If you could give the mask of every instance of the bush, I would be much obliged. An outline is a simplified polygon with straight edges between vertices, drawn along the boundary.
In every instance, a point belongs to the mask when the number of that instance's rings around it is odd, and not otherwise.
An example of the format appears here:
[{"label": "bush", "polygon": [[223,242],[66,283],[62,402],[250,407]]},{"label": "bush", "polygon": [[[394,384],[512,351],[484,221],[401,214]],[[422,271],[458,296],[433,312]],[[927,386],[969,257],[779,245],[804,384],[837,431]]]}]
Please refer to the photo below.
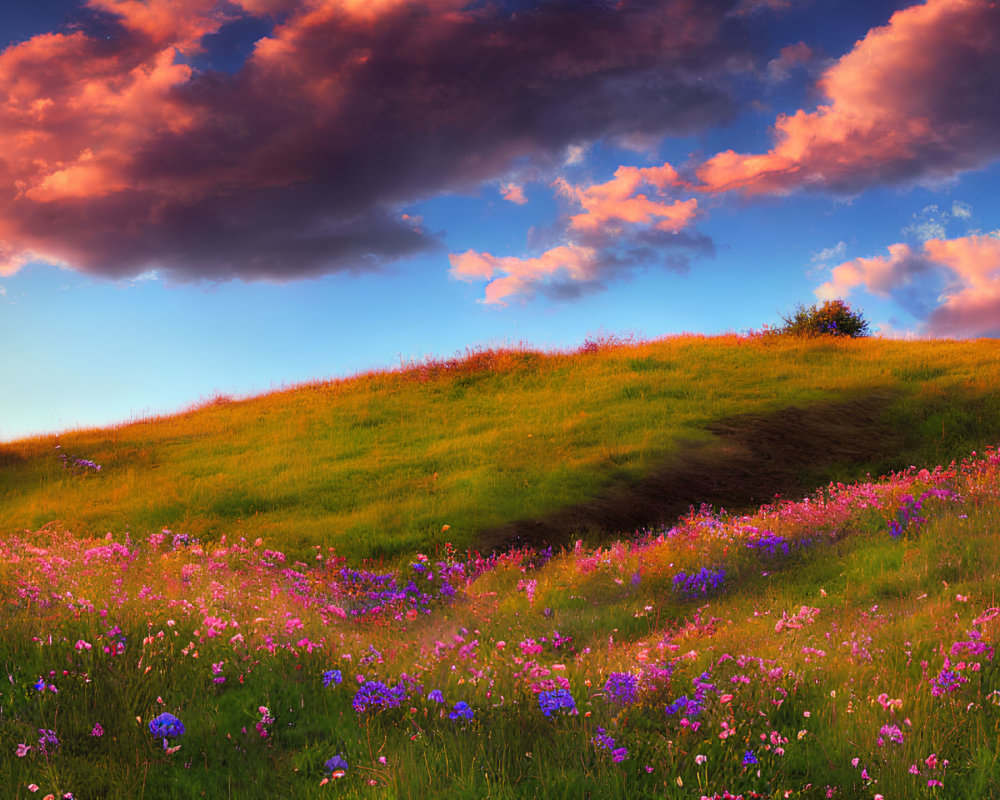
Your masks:
[{"label": "bush", "polygon": [[781,315],[784,323],[778,332],[787,334],[808,336],[821,335],[860,337],[869,335],[869,324],[860,311],[853,311],[848,303],[838,299],[826,301],[821,305],[815,304],[807,308],[800,304],[790,316]]}]

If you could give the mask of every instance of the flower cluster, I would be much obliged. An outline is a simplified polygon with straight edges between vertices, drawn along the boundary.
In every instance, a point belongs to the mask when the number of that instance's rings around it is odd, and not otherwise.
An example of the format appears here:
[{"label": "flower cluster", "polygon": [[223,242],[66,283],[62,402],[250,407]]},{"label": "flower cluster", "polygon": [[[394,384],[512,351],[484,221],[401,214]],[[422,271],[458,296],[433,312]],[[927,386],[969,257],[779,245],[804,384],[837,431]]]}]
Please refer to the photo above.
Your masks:
[{"label": "flower cluster", "polygon": [[[78,458],[71,458],[61,451],[58,456],[62,464],[63,469],[81,470],[85,471],[90,470],[97,472],[101,471],[101,465],[96,464],[93,460]],[[60,450],[62,446],[56,445],[55,449]]]},{"label": "flower cluster", "polygon": [[167,712],[163,712],[149,722],[149,729],[151,733],[155,738],[163,740],[163,749],[173,752],[168,745],[168,739],[179,737],[185,733],[185,727],[181,721],[175,716]]},{"label": "flower cluster", "polygon": [[38,748],[39,752],[45,753],[52,749],[58,748],[60,744],[59,740],[53,730],[39,728]]},{"label": "flower cluster", "polygon": [[785,537],[771,532],[765,531],[756,538],[746,543],[746,547],[758,553],[761,558],[766,558],[770,560],[776,560],[780,558],[789,556],[794,543]]},{"label": "flower cluster", "polygon": [[331,683],[335,685],[339,685],[343,679],[341,670],[333,669],[332,670],[328,670],[323,673],[323,684],[324,688],[329,687]]},{"label": "flower cluster", "polygon": [[904,736],[900,728],[896,725],[884,725],[880,730],[878,740],[878,746],[884,746],[886,742],[893,744],[899,745],[903,744]]},{"label": "flower cluster", "polygon": [[[665,706],[665,712],[669,715],[679,714],[682,718],[682,726],[692,718],[698,716],[703,709],[707,695],[711,691],[716,691],[715,685],[708,682],[710,678],[709,673],[704,672],[692,680],[694,692],[690,699],[686,694],[679,697],[672,703]],[[695,723],[695,730],[698,724]]]},{"label": "flower cluster", "polygon": [[538,700],[540,708],[545,716],[549,717],[556,712],[562,712],[566,714],[574,715],[578,713],[575,701],[570,692],[565,689],[556,689],[549,691],[543,691],[538,694]]},{"label": "flower cluster", "polygon": [[630,673],[620,673],[614,672],[609,675],[604,688],[605,696],[608,701],[619,705],[626,706],[634,704],[638,699],[638,681],[636,676]]},{"label": "flower cluster", "polygon": [[724,582],[726,573],[724,567],[702,567],[698,572],[690,573],[680,572],[673,577],[673,583],[674,591],[687,600],[706,596],[718,589]]},{"label": "flower cluster", "polygon": [[890,520],[888,524],[890,536],[897,538],[904,534],[907,530],[918,527],[927,521],[926,517],[920,516],[919,512],[923,509],[923,504],[926,499],[931,498],[942,500],[960,500],[959,496],[948,489],[939,487],[926,490],[915,499],[912,494],[905,495],[900,499],[900,504],[894,519]]},{"label": "flower cluster", "polygon": [[626,747],[617,747],[614,739],[607,734],[604,728],[600,727],[597,730],[597,735],[592,739],[592,743],[599,748],[610,752],[613,763],[620,763],[628,757],[628,751]]},{"label": "flower cluster", "polygon": [[377,710],[399,707],[401,701],[406,695],[406,688],[400,684],[391,688],[385,683],[378,681],[366,681],[359,688],[352,702],[353,707],[357,712],[362,713],[372,710]]},{"label": "flower cluster", "polygon": [[258,734],[261,738],[267,738],[269,734],[268,726],[272,725],[275,720],[266,706],[259,706],[258,711],[261,715],[261,719],[255,724],[255,728]]},{"label": "flower cluster", "polygon": [[324,765],[325,769],[330,772],[332,777],[337,778],[343,777],[346,773],[348,769],[348,762],[341,754],[337,754],[326,761]]}]

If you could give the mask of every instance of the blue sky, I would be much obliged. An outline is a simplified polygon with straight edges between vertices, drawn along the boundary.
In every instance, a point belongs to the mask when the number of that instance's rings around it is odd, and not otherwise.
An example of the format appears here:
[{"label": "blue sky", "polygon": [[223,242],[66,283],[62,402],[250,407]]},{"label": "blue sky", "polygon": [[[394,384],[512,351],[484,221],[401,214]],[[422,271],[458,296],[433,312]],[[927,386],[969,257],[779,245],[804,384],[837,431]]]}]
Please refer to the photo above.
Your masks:
[{"label": "blue sky", "polygon": [[0,9],[0,97],[0,172],[11,189],[0,204],[0,439],[112,423],[180,409],[220,393],[244,395],[486,345],[578,346],[592,333],[658,335],[739,331],[776,323],[797,304],[843,296],[888,336],[1000,336],[1000,214],[998,210],[998,11],[985,1],[931,0],[925,4],[802,0],[463,3],[452,0],[239,0],[92,0],[89,4],[59,0]]}]

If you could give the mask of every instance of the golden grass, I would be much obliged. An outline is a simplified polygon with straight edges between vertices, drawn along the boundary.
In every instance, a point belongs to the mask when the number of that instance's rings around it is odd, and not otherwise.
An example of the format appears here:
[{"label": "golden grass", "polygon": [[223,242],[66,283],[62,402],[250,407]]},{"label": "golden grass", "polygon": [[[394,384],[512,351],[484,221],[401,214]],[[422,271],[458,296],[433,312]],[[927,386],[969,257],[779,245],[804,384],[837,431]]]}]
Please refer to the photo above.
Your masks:
[{"label": "golden grass", "polygon": [[[729,336],[682,336],[641,343],[610,344],[589,352],[541,353],[523,349],[473,351],[463,357],[313,384],[232,402],[222,398],[182,413],[101,429],[73,431],[0,444],[0,524],[5,529],[37,528],[55,519],[81,537],[129,528],[138,535],[165,527],[207,539],[262,536],[299,553],[318,543],[353,557],[391,557],[448,540],[464,547],[483,529],[585,500],[610,482],[635,480],[692,442],[712,443],[706,425],[735,414],[771,412],[790,405],[882,392],[894,398],[885,423],[906,434],[906,446],[889,469],[914,459],[949,459],[1000,435],[1000,344],[993,339],[962,342]],[[54,447],[73,457],[91,459],[104,467],[99,474],[75,474],[62,468]]]}]

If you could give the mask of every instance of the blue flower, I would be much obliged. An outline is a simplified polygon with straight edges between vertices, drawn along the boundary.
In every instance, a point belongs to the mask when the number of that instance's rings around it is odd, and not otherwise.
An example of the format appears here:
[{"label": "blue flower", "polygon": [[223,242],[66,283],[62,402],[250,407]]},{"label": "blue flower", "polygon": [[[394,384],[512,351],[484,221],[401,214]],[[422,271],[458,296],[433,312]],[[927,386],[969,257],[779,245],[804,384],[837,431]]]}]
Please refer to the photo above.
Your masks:
[{"label": "blue flower", "polygon": [[433,689],[428,695],[428,700],[439,703],[444,703],[444,698],[442,692],[438,689]]},{"label": "blue flower", "polygon": [[762,556],[766,556],[771,559],[776,559],[790,554],[791,542],[783,536],[767,531],[765,531],[759,538],[746,544],[747,548],[755,550]]},{"label": "blue flower", "polygon": [[149,729],[154,737],[166,739],[181,736],[185,731],[185,727],[181,721],[175,716],[167,712],[163,712],[149,722]]},{"label": "blue flower", "polygon": [[680,697],[672,704],[667,705],[665,709],[666,713],[671,715],[682,712],[685,717],[695,717],[701,712],[701,705],[695,700],[690,700],[686,695]]},{"label": "blue flower", "polygon": [[752,750],[747,750],[744,755],[742,761],[743,766],[747,766],[759,763],[757,758]]},{"label": "blue flower", "polygon": [[621,673],[613,672],[608,677],[604,689],[607,700],[623,706],[634,704],[638,699],[637,693],[638,683],[636,676],[630,673]]},{"label": "blue flower", "polygon": [[393,707],[399,707],[401,700],[407,694],[404,686],[400,685],[390,688],[385,683],[378,681],[366,681],[358,690],[352,702],[354,709],[359,712],[364,712],[372,708],[376,710]]},{"label": "blue flower", "polygon": [[464,719],[469,720],[473,719],[474,713],[473,709],[464,701],[458,701],[449,715],[449,718],[453,720]]},{"label": "blue flower", "polygon": [[327,771],[332,773],[339,770],[346,773],[348,769],[348,763],[344,757],[339,753],[326,761],[324,765]]},{"label": "blue flower", "polygon": [[674,590],[687,599],[692,599],[702,596],[706,596],[721,586],[725,579],[725,569],[721,567],[711,568],[702,567],[698,572],[691,573],[681,572],[673,577]]},{"label": "blue flower", "polygon": [[328,670],[323,673],[323,684],[324,688],[328,687],[331,683],[336,684],[340,684],[342,681],[342,674],[340,670]]},{"label": "blue flower", "polygon": [[568,714],[576,714],[577,711],[574,699],[568,690],[562,689],[547,691],[540,692],[538,696],[539,705],[545,716],[550,716],[555,712],[561,710]]}]

